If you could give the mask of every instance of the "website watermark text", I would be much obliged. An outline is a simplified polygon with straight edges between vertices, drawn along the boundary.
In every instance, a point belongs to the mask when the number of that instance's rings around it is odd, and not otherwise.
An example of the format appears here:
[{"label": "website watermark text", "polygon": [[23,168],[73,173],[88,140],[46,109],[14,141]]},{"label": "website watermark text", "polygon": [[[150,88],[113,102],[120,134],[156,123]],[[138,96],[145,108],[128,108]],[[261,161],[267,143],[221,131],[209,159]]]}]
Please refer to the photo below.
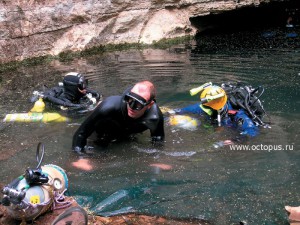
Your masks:
[{"label": "website watermark text", "polygon": [[239,151],[269,151],[267,152],[276,151],[293,151],[294,149],[294,145],[272,145],[260,144],[258,145],[230,145],[230,150]]}]

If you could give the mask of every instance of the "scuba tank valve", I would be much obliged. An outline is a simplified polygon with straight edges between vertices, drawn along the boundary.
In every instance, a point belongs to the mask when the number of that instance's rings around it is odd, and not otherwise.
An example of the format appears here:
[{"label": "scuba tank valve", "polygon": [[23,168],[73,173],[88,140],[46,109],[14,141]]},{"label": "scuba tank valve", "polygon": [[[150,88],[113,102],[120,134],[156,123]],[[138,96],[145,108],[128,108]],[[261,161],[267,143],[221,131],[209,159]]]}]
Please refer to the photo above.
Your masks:
[{"label": "scuba tank valve", "polygon": [[4,194],[2,201],[2,204],[9,207],[10,203],[16,204],[20,204],[25,197],[26,193],[24,190],[17,190],[13,188],[11,188],[7,186],[6,186],[2,189],[2,193]]},{"label": "scuba tank valve", "polygon": [[41,96],[38,100],[38,101],[35,102],[33,108],[29,111],[32,112],[43,112],[45,108],[45,104]]}]

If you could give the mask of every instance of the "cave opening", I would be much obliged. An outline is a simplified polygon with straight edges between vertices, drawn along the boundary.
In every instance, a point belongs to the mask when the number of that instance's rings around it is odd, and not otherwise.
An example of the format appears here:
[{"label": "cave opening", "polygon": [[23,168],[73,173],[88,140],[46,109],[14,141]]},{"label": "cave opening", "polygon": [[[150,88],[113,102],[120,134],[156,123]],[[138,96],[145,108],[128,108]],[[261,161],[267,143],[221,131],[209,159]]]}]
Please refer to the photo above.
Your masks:
[{"label": "cave opening", "polygon": [[279,2],[274,2],[262,4],[258,7],[246,7],[236,10],[219,13],[212,13],[209,15],[190,18],[192,25],[197,28],[198,31],[195,37],[197,45],[196,51],[201,52],[212,52],[226,50],[235,50],[275,48],[300,48],[300,0],[289,0],[291,1]]},{"label": "cave opening", "polygon": [[[219,13],[211,13],[210,15],[194,17],[190,19],[192,25],[197,28],[198,32],[208,32],[215,31],[220,32],[245,30],[264,29],[268,28],[285,27],[287,23],[291,23],[296,26],[300,25],[300,0],[289,0],[291,1],[264,3],[257,7],[246,7],[236,10]],[[288,18],[293,19],[288,22]]]}]

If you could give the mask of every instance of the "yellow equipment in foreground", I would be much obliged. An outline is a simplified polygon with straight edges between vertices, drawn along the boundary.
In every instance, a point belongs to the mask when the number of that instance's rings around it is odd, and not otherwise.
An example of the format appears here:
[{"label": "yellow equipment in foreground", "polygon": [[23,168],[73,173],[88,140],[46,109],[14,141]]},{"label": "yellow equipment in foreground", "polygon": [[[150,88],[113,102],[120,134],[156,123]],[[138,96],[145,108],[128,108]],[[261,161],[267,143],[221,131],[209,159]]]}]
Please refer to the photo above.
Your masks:
[{"label": "yellow equipment in foreground", "polygon": [[46,123],[51,122],[64,122],[69,121],[69,118],[63,116],[58,113],[52,112],[47,113],[43,113],[45,107],[45,103],[44,103],[42,98],[39,99],[39,100],[35,102],[34,107],[27,113],[21,113],[7,114],[3,120],[3,122],[42,122]]},{"label": "yellow equipment in foreground", "polygon": [[34,113],[30,112],[28,113],[21,113],[7,114],[3,120],[3,122],[45,122],[43,123],[52,122],[65,122],[70,120],[68,118],[63,116],[58,113]]},{"label": "yellow equipment in foreground", "polygon": [[30,111],[31,112],[43,112],[45,108],[45,104],[42,98],[39,98],[39,100],[35,102],[35,103],[33,107]]},{"label": "yellow equipment in foreground", "polygon": [[175,126],[188,130],[196,130],[199,125],[200,125],[200,122],[196,119],[187,115],[171,115],[169,118],[169,124],[173,126]]}]

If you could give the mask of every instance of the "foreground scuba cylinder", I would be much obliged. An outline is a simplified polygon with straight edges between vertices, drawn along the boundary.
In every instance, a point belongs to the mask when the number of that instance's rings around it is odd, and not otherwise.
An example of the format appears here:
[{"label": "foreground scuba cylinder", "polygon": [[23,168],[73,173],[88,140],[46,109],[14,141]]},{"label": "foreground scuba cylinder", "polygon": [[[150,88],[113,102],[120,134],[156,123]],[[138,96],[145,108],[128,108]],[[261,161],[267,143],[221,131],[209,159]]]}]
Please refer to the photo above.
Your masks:
[{"label": "foreground scuba cylinder", "polygon": [[[31,183],[28,178],[23,177],[18,183],[16,187],[12,187],[12,190],[15,190],[15,193],[23,191],[25,193],[25,197],[17,204],[10,203],[10,204],[7,208],[8,214],[13,218],[19,220],[24,220],[28,221],[33,220],[40,215],[51,209],[53,204],[55,196],[62,194],[68,187],[68,179],[65,171],[61,167],[49,164],[41,167],[42,174],[48,176],[48,182],[43,184],[39,183]],[[10,202],[14,202],[12,198]]]}]

